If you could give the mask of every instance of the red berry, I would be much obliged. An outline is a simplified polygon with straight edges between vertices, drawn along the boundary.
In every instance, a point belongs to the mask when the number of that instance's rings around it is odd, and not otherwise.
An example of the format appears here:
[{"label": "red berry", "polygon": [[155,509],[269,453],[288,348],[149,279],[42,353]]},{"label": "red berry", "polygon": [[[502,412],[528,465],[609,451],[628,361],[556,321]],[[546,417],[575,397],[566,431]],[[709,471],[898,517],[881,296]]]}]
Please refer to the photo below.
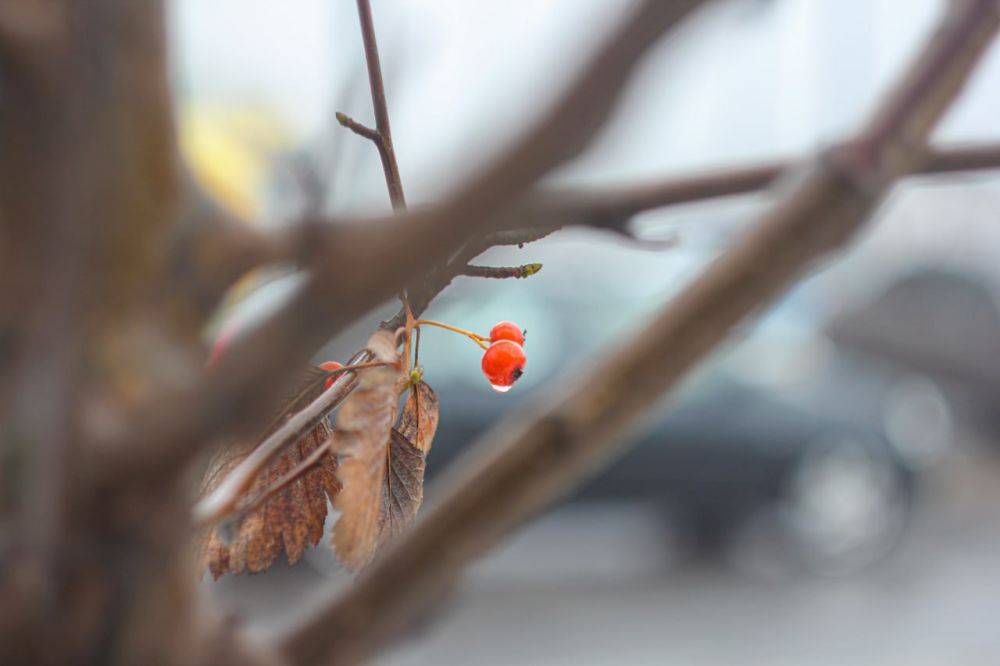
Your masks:
[{"label": "red berry", "polygon": [[505,392],[523,375],[523,369],[526,363],[526,356],[522,347],[518,344],[510,340],[500,340],[492,344],[485,353],[482,359],[482,371],[496,391]]},{"label": "red berry", "polygon": [[491,342],[496,342],[500,340],[508,340],[514,342],[519,345],[523,346],[525,342],[525,334],[516,323],[509,321],[502,321],[493,326],[490,332],[490,338]]},{"label": "red berry", "polygon": [[[329,373],[339,369],[343,367],[343,365],[335,361],[327,361],[320,364],[319,368],[323,371]],[[339,377],[339,373],[338,375],[333,375],[326,378],[324,384],[324,390],[329,389]]]}]

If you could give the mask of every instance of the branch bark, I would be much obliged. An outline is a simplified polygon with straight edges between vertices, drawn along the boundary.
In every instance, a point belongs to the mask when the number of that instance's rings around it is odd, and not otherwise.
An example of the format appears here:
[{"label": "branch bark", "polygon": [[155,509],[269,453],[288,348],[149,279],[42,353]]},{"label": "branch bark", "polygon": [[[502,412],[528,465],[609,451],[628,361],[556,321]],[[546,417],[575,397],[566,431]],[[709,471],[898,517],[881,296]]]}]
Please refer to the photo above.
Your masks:
[{"label": "branch bark", "polygon": [[533,183],[552,168],[578,154],[610,114],[630,72],[654,42],[700,4],[700,0],[646,1],[609,39],[549,113],[517,143],[433,210],[412,212],[389,219],[331,227],[313,222],[299,228],[292,243],[304,264],[314,267],[310,279],[296,296],[233,345],[217,371],[171,396],[159,396],[153,405],[137,414],[132,427],[97,450],[88,465],[101,484],[114,484],[123,478],[177,472],[190,457],[207,445],[213,436],[245,430],[247,414],[259,413],[275,400],[274,388],[328,338],[421,273],[444,260],[472,234],[492,231],[498,217]]},{"label": "branch bark", "polygon": [[225,210],[200,187],[189,173],[184,173],[179,215],[167,241],[167,250],[169,278],[173,293],[188,304],[200,323],[209,317],[230,288],[241,277],[255,268],[287,260],[291,252],[281,241],[260,231],[247,221],[239,218]]},{"label": "branch bark", "polygon": [[[739,167],[729,167],[628,185],[533,191],[498,225],[511,227],[503,231],[477,235],[462,246],[462,252],[468,262],[492,247],[531,243],[569,225],[623,230],[637,214],[666,207],[762,191],[796,162],[777,160]],[[171,256],[175,282],[203,314],[215,307],[228,287],[241,275],[258,266],[285,261],[307,261],[312,254],[305,250],[317,228],[298,229],[267,237],[242,221],[231,218],[192,185],[181,221],[173,236]],[[912,175],[927,176],[1000,169],[1000,144],[987,143],[932,148],[928,159]],[[415,314],[420,315],[431,301],[460,274],[458,263],[449,261],[433,267],[410,285],[409,295]],[[394,329],[403,324],[403,309],[384,325]],[[341,123],[355,131],[354,123],[373,135],[377,133],[348,118]],[[324,226],[318,233],[335,236],[337,232]]]},{"label": "branch bark", "polygon": [[[5,0],[0,5],[0,257],[4,278],[0,283],[0,460],[4,480],[0,511],[4,534],[0,548],[0,663],[199,663],[207,643],[217,638],[191,613],[196,601],[188,566],[187,496],[168,483],[148,483],[140,493],[122,485],[116,494],[97,493],[80,461],[95,444],[94,430],[116,422],[138,394],[162,380],[162,362],[176,369],[186,364],[191,332],[169,306],[165,242],[177,211],[179,185],[167,71],[162,2],[107,0],[44,2]],[[8,533],[9,518],[17,510],[22,523]]]},{"label": "branch bark", "polygon": [[477,444],[478,457],[450,474],[444,491],[407,534],[386,551],[344,594],[337,596],[281,636],[280,647],[292,663],[353,663],[370,655],[423,611],[425,602],[449,583],[462,566],[604,463],[620,448],[625,429],[745,318],[775,298],[809,265],[846,241],[861,226],[895,178],[916,168],[925,157],[926,135],[963,86],[996,31],[1000,10],[994,0],[976,0],[955,4],[910,71],[854,140],[791,172],[779,200],[749,232],[623,346],[528,413],[506,421]]},{"label": "branch bark", "polygon": [[[528,196],[518,209],[518,221],[523,224],[554,224],[620,228],[636,215],[650,210],[722,197],[757,192],[774,182],[781,174],[794,167],[795,161],[776,160],[742,167],[715,169],[689,175],[624,186],[538,191]],[[929,175],[1000,168],[1000,144],[982,144],[931,149],[931,154],[912,175]]]},{"label": "branch bark", "polygon": [[[468,262],[490,248],[502,245],[521,245],[536,241],[567,226],[579,226],[623,230],[635,216],[646,211],[721,197],[760,192],[797,163],[777,160],[742,167],[715,169],[700,173],[630,185],[575,189],[539,190],[528,194],[516,210],[507,215],[507,230],[477,236],[464,246],[462,255]],[[978,144],[935,149],[913,175],[935,175],[970,171],[1000,169],[1000,144]],[[410,289],[410,298],[415,314],[420,315],[433,299],[461,273],[459,262],[451,261],[432,269]],[[383,325],[393,329],[403,324],[404,315],[402,310]]]}]

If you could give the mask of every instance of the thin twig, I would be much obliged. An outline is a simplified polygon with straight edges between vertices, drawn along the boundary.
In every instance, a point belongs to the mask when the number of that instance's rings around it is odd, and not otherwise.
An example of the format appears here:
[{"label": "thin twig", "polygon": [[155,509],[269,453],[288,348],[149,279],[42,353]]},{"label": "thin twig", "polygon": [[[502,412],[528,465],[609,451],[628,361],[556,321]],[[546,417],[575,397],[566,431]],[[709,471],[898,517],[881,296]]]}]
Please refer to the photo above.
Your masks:
[{"label": "thin twig", "polygon": [[[379,152],[391,204],[394,210],[405,210],[406,204],[402,183],[393,143],[386,96],[372,14],[369,0],[357,0],[358,14],[364,48],[374,114],[376,119],[376,129],[373,134],[373,139]],[[404,287],[398,294],[404,311],[409,308],[407,291]],[[353,121],[342,114],[337,114],[338,122]],[[358,128],[351,128],[357,132],[359,128],[371,133],[370,129],[354,123]],[[409,359],[407,342],[407,364]],[[361,134],[371,138],[371,134]]]},{"label": "thin twig", "polygon": [[[566,226],[593,226],[624,230],[634,216],[647,211],[722,197],[755,193],[766,187],[797,162],[776,160],[740,167],[722,168],[635,184],[535,191],[526,196],[521,204],[498,225],[511,227],[505,230],[477,236],[480,253],[498,245],[521,245],[535,241]],[[186,271],[175,278],[207,309],[214,307],[222,293],[238,276],[255,267],[268,263],[300,259],[313,255],[296,250],[310,244],[306,240],[270,239],[256,231],[249,223],[237,221],[213,207],[195,205],[191,231],[178,239],[182,253],[171,263]],[[911,175],[924,176],[1000,169],[1000,145],[992,143],[933,148],[926,163]],[[457,276],[437,266],[415,282],[409,293],[415,313],[419,316],[428,303]],[[401,311],[391,321],[398,326],[403,324]],[[328,224],[324,235],[334,235]],[[313,227],[302,235],[308,237],[315,231]],[[216,252],[205,247],[219,247]]]},{"label": "thin twig", "polygon": [[238,524],[251,513],[318,465],[326,455],[333,454],[333,446],[334,436],[331,436],[279,480],[269,486],[245,505],[238,508],[234,506],[228,509],[232,512],[218,517],[215,522],[229,521]]},{"label": "thin twig", "polygon": [[[213,524],[225,517],[236,507],[239,500],[264,468],[287,447],[295,443],[314,429],[321,420],[350,394],[357,382],[354,371],[341,375],[328,390],[324,391],[318,398],[279,427],[251,452],[222,482],[217,488],[194,507],[192,514],[194,524],[201,527]],[[350,360],[349,365],[356,366],[367,363],[371,358],[370,352],[364,351],[358,353]]]},{"label": "thin twig", "polygon": [[326,603],[282,635],[281,648],[292,663],[354,663],[369,656],[424,612],[425,603],[450,583],[464,565],[614,456],[628,427],[728,335],[739,322],[772,301],[814,261],[845,243],[870,215],[895,178],[920,164],[927,134],[965,84],[996,31],[1000,10],[994,0],[956,3],[905,78],[850,147],[812,161],[795,171],[783,196],[751,230],[655,317],[647,326],[581,376],[515,418],[506,419],[477,444],[477,457],[453,470],[443,489],[414,525],[382,554],[352,587]]},{"label": "thin twig", "polygon": [[471,277],[501,279],[521,279],[529,277],[539,272],[542,268],[542,263],[532,263],[524,265],[505,267],[496,267],[472,265],[466,265],[462,270],[461,275]]},{"label": "thin twig", "polygon": [[[420,316],[434,299],[439,294],[459,275],[468,263],[487,250],[499,246],[521,246],[541,239],[556,231],[560,227],[532,227],[523,229],[509,230],[477,235],[466,242],[451,259],[433,268],[420,280],[412,284],[409,290],[410,305],[415,315]],[[401,309],[391,318],[382,322],[381,327],[390,330],[395,330],[405,322],[405,311]]]},{"label": "thin twig", "polygon": [[368,127],[341,112],[336,112],[335,116],[339,124],[344,127],[363,137],[372,141],[381,149],[381,137],[378,131]]},{"label": "thin twig", "polygon": [[[376,125],[375,132],[356,123],[351,129],[373,140],[378,148],[392,205],[395,210],[405,209],[406,205],[401,178],[394,150],[387,103],[372,15],[369,0],[357,0],[358,13],[364,47]],[[341,124],[345,124],[343,119],[351,120],[342,114],[338,114],[337,119]],[[371,135],[364,134],[358,130],[362,128]]]}]

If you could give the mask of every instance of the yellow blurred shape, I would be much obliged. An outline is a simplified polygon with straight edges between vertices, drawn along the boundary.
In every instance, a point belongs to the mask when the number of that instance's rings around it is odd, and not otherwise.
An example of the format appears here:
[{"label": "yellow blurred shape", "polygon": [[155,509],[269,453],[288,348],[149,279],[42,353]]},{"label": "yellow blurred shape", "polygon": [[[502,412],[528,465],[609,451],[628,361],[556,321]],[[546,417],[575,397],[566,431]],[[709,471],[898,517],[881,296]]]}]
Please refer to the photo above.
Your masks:
[{"label": "yellow blurred shape", "polygon": [[247,104],[207,103],[188,103],[181,110],[178,121],[178,129],[182,156],[200,185],[229,211],[247,220],[257,219],[262,211],[267,178],[274,154],[291,147],[291,135],[277,114],[265,107]]}]

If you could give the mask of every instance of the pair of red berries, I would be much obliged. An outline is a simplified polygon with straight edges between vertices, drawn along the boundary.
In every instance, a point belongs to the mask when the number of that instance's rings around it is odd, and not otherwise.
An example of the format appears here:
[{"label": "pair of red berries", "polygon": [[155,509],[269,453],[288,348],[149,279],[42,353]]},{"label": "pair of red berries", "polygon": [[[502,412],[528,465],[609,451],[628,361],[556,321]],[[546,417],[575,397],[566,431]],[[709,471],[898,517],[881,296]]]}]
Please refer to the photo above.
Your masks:
[{"label": "pair of red berries", "polygon": [[[516,323],[502,320],[491,329],[489,338],[435,322],[423,321],[423,323],[443,326],[471,337],[480,344],[490,343],[483,356],[481,366],[484,374],[494,389],[499,392],[509,391],[513,385],[523,374],[527,356],[524,351],[525,333]],[[344,367],[336,361],[328,361],[319,365],[320,369],[328,373],[332,373]],[[340,373],[325,378],[324,389],[329,389],[338,378]]]},{"label": "pair of red berries", "polygon": [[526,361],[526,357],[523,347],[525,340],[525,334],[517,324],[509,321],[501,321],[491,329],[489,338],[490,344],[482,358],[482,371],[494,389],[499,392],[509,391],[513,385],[523,374]]}]

